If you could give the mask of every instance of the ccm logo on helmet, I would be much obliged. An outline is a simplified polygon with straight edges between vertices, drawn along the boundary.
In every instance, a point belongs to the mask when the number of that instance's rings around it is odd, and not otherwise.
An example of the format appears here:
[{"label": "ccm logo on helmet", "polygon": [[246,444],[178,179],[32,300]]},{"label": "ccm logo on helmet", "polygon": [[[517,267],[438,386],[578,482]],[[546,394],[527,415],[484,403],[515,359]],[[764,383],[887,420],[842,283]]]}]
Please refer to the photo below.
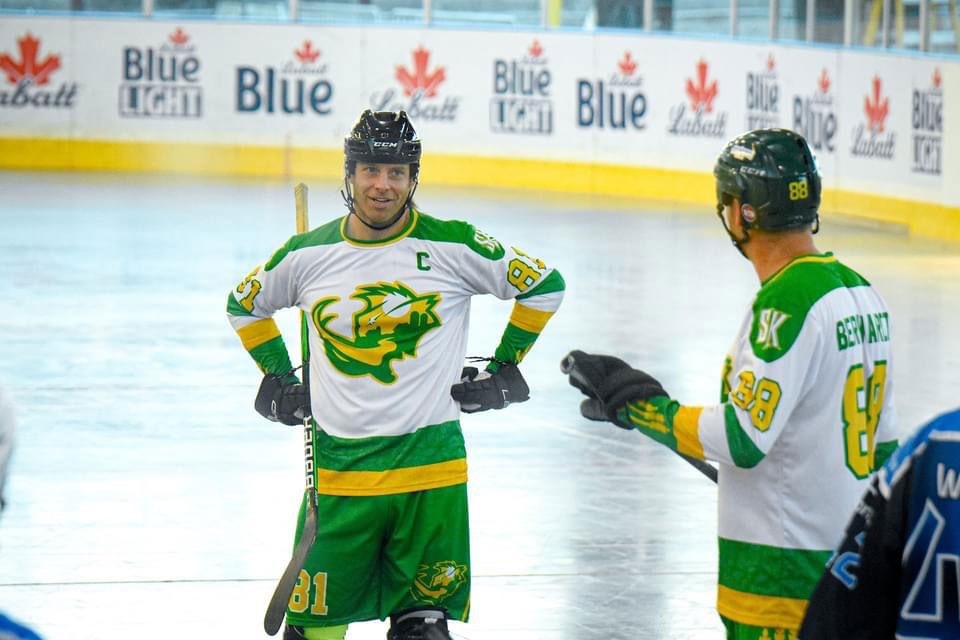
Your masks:
[{"label": "ccm logo on helmet", "polygon": [[374,148],[398,148],[398,142],[394,141],[377,141],[375,140],[370,142]]}]

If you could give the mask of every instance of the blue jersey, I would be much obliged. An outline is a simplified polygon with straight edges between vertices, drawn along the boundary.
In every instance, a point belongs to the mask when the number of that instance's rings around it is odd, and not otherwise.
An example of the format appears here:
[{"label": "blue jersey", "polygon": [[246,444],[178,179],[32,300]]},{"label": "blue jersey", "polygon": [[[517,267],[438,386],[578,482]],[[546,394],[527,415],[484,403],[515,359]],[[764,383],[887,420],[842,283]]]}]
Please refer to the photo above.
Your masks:
[{"label": "blue jersey", "polygon": [[840,546],[832,558],[811,599],[799,637],[803,640],[835,638],[873,640],[894,639],[950,640],[960,638],[960,409],[943,415],[930,422],[904,443],[878,472],[856,510]]},{"label": "blue jersey", "polygon": [[28,628],[17,623],[0,613],[0,640],[42,640],[40,636]]}]

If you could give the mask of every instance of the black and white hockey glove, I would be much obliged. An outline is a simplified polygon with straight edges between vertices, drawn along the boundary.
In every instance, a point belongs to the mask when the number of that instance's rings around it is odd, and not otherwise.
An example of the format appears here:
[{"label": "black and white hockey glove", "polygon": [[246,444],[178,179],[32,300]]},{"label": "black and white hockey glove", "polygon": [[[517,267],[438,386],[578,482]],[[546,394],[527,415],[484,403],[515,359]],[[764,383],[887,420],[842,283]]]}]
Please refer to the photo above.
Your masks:
[{"label": "black and white hockey glove", "polygon": [[269,420],[293,426],[303,424],[303,420],[311,415],[309,392],[306,385],[300,383],[296,376],[291,373],[284,374],[266,374],[262,381],[255,402],[255,410]]},{"label": "black and white hockey glove", "polygon": [[461,382],[452,386],[451,393],[453,399],[460,403],[462,412],[471,413],[495,409],[502,409],[511,404],[523,402],[529,399],[529,388],[516,364],[501,362],[499,367],[494,373],[486,370],[480,371],[475,367],[465,367],[461,375]]},{"label": "black and white hockey glove", "polygon": [[659,382],[647,373],[633,368],[621,359],[611,356],[590,354],[574,349],[561,361],[561,370],[568,375],[570,384],[581,391],[588,398],[580,404],[581,414],[588,419],[600,421],[611,421],[621,427],[629,429],[637,426],[618,420],[618,410],[623,408],[628,402],[645,401],[655,397],[670,398]]}]

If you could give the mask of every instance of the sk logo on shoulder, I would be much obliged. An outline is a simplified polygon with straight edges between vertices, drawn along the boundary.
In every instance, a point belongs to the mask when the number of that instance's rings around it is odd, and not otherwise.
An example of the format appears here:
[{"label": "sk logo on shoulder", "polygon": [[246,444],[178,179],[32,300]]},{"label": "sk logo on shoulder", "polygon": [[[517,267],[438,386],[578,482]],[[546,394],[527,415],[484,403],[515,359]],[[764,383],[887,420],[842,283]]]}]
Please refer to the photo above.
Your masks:
[{"label": "sk logo on shoulder", "polygon": [[775,309],[769,308],[761,310],[757,332],[756,343],[766,349],[781,349],[778,332],[782,325],[790,318],[790,314]]},{"label": "sk logo on shoulder", "polygon": [[400,282],[379,282],[374,284],[362,285],[350,297],[364,302],[364,307],[353,315],[353,336],[344,336],[330,329],[329,324],[339,316],[327,309],[341,300],[335,296],[319,300],[312,309],[311,318],[324,344],[325,351],[331,364],[343,374],[357,377],[367,375],[384,384],[392,384],[397,378],[391,362],[406,357],[415,357],[420,340],[429,331],[439,326],[441,322],[434,310],[441,298],[438,293],[419,294]]},{"label": "sk logo on shoulder", "polygon": [[436,605],[455,594],[466,581],[467,575],[467,567],[450,560],[434,562],[432,565],[423,564],[419,565],[411,594],[416,600]]}]

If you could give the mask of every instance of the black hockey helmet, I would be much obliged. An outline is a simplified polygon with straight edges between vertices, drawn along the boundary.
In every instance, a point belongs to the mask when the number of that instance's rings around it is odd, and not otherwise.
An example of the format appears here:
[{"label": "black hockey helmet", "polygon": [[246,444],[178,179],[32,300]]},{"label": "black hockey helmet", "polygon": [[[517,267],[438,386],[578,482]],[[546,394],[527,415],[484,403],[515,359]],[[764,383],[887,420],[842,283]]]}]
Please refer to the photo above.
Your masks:
[{"label": "black hockey helmet", "polygon": [[714,168],[718,206],[722,219],[722,208],[733,196],[741,202],[744,229],[784,230],[813,225],[815,231],[818,223],[818,210],[821,199],[821,181],[813,154],[804,138],[791,130],[775,128],[751,130],[729,142],[719,156]]},{"label": "black hockey helmet", "polygon": [[389,164],[410,164],[411,180],[417,181],[421,152],[420,140],[405,111],[392,112],[388,111],[374,112],[368,108],[362,112],[357,122],[344,142],[344,164],[346,176],[352,175],[357,162]]}]

